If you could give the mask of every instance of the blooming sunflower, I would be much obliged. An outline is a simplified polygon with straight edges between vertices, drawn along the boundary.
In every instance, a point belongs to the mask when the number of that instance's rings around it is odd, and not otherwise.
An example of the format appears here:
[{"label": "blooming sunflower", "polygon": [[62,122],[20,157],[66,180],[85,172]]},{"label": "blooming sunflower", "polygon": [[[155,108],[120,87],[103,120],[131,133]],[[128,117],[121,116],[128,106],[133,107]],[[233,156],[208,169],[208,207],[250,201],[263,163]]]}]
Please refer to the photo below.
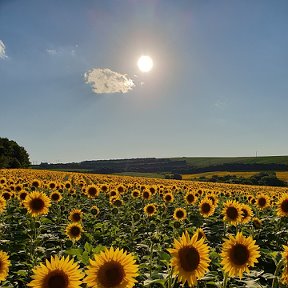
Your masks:
[{"label": "blooming sunflower", "polygon": [[269,196],[264,194],[259,194],[261,195],[258,195],[256,199],[256,203],[259,209],[262,210],[269,207],[270,205],[270,200]]},{"label": "blooming sunflower", "polygon": [[287,263],[284,267],[284,268],[281,275],[281,281],[284,285],[288,285],[288,267]]},{"label": "blooming sunflower", "polygon": [[225,201],[224,207],[222,211],[222,216],[223,214],[224,218],[223,220],[233,225],[237,225],[241,221],[242,217],[241,205],[238,202],[229,200],[226,203]]},{"label": "blooming sunflower", "polygon": [[255,244],[255,240],[251,236],[247,237],[243,236],[241,232],[238,232],[235,237],[232,235],[230,235],[228,240],[227,238],[223,244],[221,255],[222,259],[221,263],[223,267],[224,272],[228,274],[231,277],[239,276],[241,279],[244,272],[249,272],[248,266],[254,267],[254,264],[258,262],[257,258],[260,258],[259,246]]},{"label": "blooming sunflower", "polygon": [[57,202],[61,201],[62,197],[61,193],[57,192],[59,191],[55,191],[50,194],[50,199],[54,202],[59,203]]},{"label": "blooming sunflower", "polygon": [[33,217],[39,216],[40,215],[47,214],[49,210],[49,206],[51,205],[50,200],[50,199],[47,195],[42,192],[33,191],[28,194],[23,202],[24,206]]},{"label": "blooming sunflower", "polygon": [[167,203],[173,202],[174,201],[174,197],[172,193],[168,192],[169,193],[165,193],[163,196],[163,201]]},{"label": "blooming sunflower", "polygon": [[133,198],[138,198],[140,195],[140,191],[138,189],[134,189],[131,194]]},{"label": "blooming sunflower", "polygon": [[82,213],[81,209],[74,209],[70,211],[69,216],[68,218],[73,222],[80,222],[82,220],[83,212]]},{"label": "blooming sunflower", "polygon": [[119,250],[118,247],[115,251],[112,246],[110,249],[106,249],[98,254],[94,256],[94,260],[90,260],[90,264],[86,272],[87,276],[84,280],[88,287],[99,288],[108,288],[112,287],[123,288],[132,288],[137,281],[135,278],[138,274],[138,266],[135,262],[134,256],[123,251],[123,249]]},{"label": "blooming sunflower", "polygon": [[1,213],[5,210],[6,206],[6,200],[2,197],[0,195],[0,213]]},{"label": "blooming sunflower", "polygon": [[74,222],[76,223],[71,223],[67,226],[65,231],[67,236],[68,236],[70,240],[74,241],[78,241],[81,237],[82,231],[83,233],[83,228],[81,224]]},{"label": "blooming sunflower", "polygon": [[96,216],[100,213],[100,209],[95,205],[91,207],[90,210],[91,214]]},{"label": "blooming sunflower", "polygon": [[288,215],[288,196],[287,194],[283,194],[281,198],[278,200],[277,205],[277,216],[282,217],[287,217]]},{"label": "blooming sunflower", "polygon": [[152,197],[152,193],[148,190],[144,190],[142,193],[142,198],[146,200],[148,200]]},{"label": "blooming sunflower", "polygon": [[246,224],[250,222],[252,217],[253,217],[253,212],[250,206],[246,204],[243,204],[242,202],[241,207],[242,215],[241,222],[242,224]]},{"label": "blooming sunflower", "polygon": [[99,195],[99,191],[97,186],[93,185],[89,185],[86,190],[86,195],[87,193],[88,198],[95,198]]},{"label": "blooming sunflower", "polygon": [[183,208],[175,208],[173,216],[174,219],[178,221],[184,221],[187,217],[187,213],[185,209]]},{"label": "blooming sunflower", "polygon": [[199,239],[204,238],[205,241],[207,238],[205,233],[203,229],[201,228],[197,228],[197,231],[196,229],[195,233],[197,236],[197,240],[201,240]]},{"label": "blooming sunflower", "polygon": [[69,257],[65,258],[64,256],[61,259],[57,256],[51,258],[50,262],[46,259],[45,265],[41,263],[40,265],[33,269],[32,281],[26,285],[33,288],[80,288],[82,282],[81,280],[84,276],[80,269],[78,264],[74,262],[72,258],[70,261]]},{"label": "blooming sunflower", "polygon": [[185,202],[189,205],[190,205],[194,204],[197,200],[197,198],[194,193],[190,192],[188,192],[184,197]]},{"label": "blooming sunflower", "polygon": [[199,210],[201,215],[206,218],[214,214],[215,210],[215,207],[210,199],[204,198],[203,198],[199,204]]},{"label": "blooming sunflower", "polygon": [[198,235],[194,234],[190,239],[190,237],[187,231],[186,231],[179,240],[174,239],[174,248],[167,249],[172,256],[171,260],[171,264],[173,268],[173,275],[177,276],[178,278],[183,284],[187,282],[190,287],[196,284],[198,279],[202,278],[207,271],[210,262],[209,255],[209,246],[204,242],[204,238],[198,239]]},{"label": "blooming sunflower", "polygon": [[25,200],[27,195],[28,195],[28,192],[24,190],[21,190],[18,194],[18,198],[20,201],[24,201]]},{"label": "blooming sunflower", "polygon": [[9,268],[10,264],[10,262],[8,254],[4,251],[0,250],[0,281],[1,281],[5,280],[8,275]]},{"label": "blooming sunflower", "polygon": [[144,208],[144,213],[149,217],[153,216],[156,213],[157,209],[155,204],[151,203],[149,204],[147,204]]}]

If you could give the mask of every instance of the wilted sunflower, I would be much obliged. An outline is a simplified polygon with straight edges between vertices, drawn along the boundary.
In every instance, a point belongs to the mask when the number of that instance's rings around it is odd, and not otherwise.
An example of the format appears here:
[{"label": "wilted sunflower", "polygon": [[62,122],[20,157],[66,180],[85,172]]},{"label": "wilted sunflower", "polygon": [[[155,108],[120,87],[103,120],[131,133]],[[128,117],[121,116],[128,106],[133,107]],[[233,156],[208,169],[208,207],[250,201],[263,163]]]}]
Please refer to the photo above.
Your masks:
[{"label": "wilted sunflower", "polygon": [[277,205],[277,216],[283,217],[287,217],[288,215],[288,196],[287,194],[283,194],[281,198],[278,200]]},{"label": "wilted sunflower", "polygon": [[174,197],[172,193],[168,192],[169,193],[165,193],[163,196],[163,201],[167,203],[173,202],[174,201]]},{"label": "wilted sunflower", "polygon": [[228,274],[231,278],[237,276],[241,279],[244,272],[249,272],[249,266],[253,267],[259,261],[256,259],[260,257],[259,246],[255,244],[255,240],[251,236],[247,237],[243,236],[241,232],[238,232],[235,237],[232,235],[230,235],[228,240],[227,238],[223,244],[221,255],[222,259],[221,263],[223,267],[224,272]]},{"label": "wilted sunflower", "polygon": [[35,217],[41,215],[47,214],[49,210],[49,206],[51,205],[50,200],[50,199],[47,195],[42,192],[33,191],[28,194],[23,202],[24,206],[33,217]]},{"label": "wilted sunflower", "polygon": [[187,213],[185,209],[183,208],[175,208],[173,216],[174,219],[178,221],[184,221],[187,217]]},{"label": "wilted sunflower", "polygon": [[207,217],[208,217],[214,214],[215,210],[215,206],[213,205],[212,201],[206,198],[203,198],[199,204],[199,210],[201,215],[206,218]]},{"label": "wilted sunflower", "polygon": [[81,221],[83,216],[83,211],[82,213],[81,209],[74,209],[70,211],[68,219],[72,221],[73,222],[79,222]]},{"label": "wilted sunflower", "polygon": [[261,210],[262,210],[269,207],[270,205],[270,200],[269,196],[264,194],[261,194],[257,196],[256,201],[257,207]]},{"label": "wilted sunflower", "polygon": [[1,281],[5,280],[8,275],[9,268],[10,264],[10,262],[8,254],[4,251],[0,250],[0,281]]},{"label": "wilted sunflower", "polygon": [[54,202],[59,203],[57,202],[61,201],[62,197],[61,193],[57,192],[59,191],[55,191],[50,194],[50,199]]},{"label": "wilted sunflower", "polygon": [[112,246],[110,249],[106,249],[98,254],[94,255],[94,260],[90,260],[90,264],[86,272],[87,276],[84,280],[88,287],[99,288],[109,288],[113,287],[122,288],[132,288],[137,281],[135,278],[138,276],[138,266],[135,262],[134,256],[123,251],[123,249],[119,250],[118,247],[115,251]]},{"label": "wilted sunflower", "polygon": [[0,213],[1,213],[5,210],[6,206],[6,200],[2,197],[0,195]]},{"label": "wilted sunflower", "polygon": [[45,265],[41,263],[40,265],[33,269],[32,281],[26,285],[33,288],[80,288],[82,282],[81,280],[84,276],[80,269],[78,264],[74,262],[72,258],[70,261],[69,257],[65,258],[64,257],[60,258],[57,256],[51,258],[50,262],[46,259]]},{"label": "wilted sunflower", "polygon": [[184,199],[187,204],[190,205],[194,204],[197,200],[197,198],[194,193],[190,192],[189,192],[185,194]]},{"label": "wilted sunflower", "polygon": [[194,234],[190,239],[190,237],[187,231],[186,231],[179,240],[174,239],[174,247],[168,250],[172,257],[171,260],[171,264],[173,268],[173,275],[177,276],[179,280],[183,283],[187,282],[190,287],[196,284],[198,279],[202,278],[207,271],[210,262],[209,255],[209,249],[208,245],[204,242],[204,238],[198,239],[198,235]]},{"label": "wilted sunflower", "polygon": [[156,213],[157,209],[155,204],[151,203],[152,204],[147,204],[144,208],[144,212],[147,216],[151,217],[152,216]]},{"label": "wilted sunflower", "polygon": [[246,204],[243,204],[242,202],[241,207],[242,215],[241,222],[242,224],[246,224],[250,222],[252,217],[253,217],[253,212],[250,206]]},{"label": "wilted sunflower", "polygon": [[238,202],[229,200],[228,201],[224,203],[224,207],[222,211],[222,215],[225,217],[222,219],[232,225],[236,225],[240,223],[242,218],[242,215],[241,206]]},{"label": "wilted sunflower", "polygon": [[70,240],[74,241],[78,241],[81,237],[82,231],[83,233],[83,228],[81,224],[74,222],[76,223],[70,223],[66,228],[65,232],[67,236],[68,236]]}]

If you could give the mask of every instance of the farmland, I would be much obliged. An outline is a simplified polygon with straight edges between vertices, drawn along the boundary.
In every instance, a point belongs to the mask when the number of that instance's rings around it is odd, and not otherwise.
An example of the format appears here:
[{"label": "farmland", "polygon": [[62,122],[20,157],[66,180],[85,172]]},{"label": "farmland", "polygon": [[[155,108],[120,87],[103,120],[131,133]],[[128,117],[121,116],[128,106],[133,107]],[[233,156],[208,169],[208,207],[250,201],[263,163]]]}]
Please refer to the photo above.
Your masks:
[{"label": "farmland", "polygon": [[[1,207],[0,272],[1,288],[22,287],[65,287],[180,287],[181,283],[186,287],[285,287],[288,281],[287,262],[288,250],[283,246],[288,244],[287,220],[288,212],[288,188],[211,183],[110,175],[85,174],[70,172],[57,172],[42,170],[17,169],[9,170],[1,169],[0,174]],[[109,278],[105,276],[107,271],[114,271]],[[66,286],[67,280],[72,286]]]}]

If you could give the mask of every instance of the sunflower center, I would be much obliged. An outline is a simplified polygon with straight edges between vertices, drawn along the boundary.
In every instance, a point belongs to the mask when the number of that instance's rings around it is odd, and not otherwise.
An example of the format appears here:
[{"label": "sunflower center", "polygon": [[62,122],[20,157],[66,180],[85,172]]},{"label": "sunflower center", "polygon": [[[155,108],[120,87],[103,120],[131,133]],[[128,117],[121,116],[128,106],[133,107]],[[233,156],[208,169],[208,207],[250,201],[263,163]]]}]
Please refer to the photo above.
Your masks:
[{"label": "sunflower center", "polygon": [[100,268],[97,275],[100,283],[103,287],[111,287],[118,286],[123,280],[125,276],[125,272],[122,265],[119,263],[115,261],[111,261],[106,263],[102,266]]},{"label": "sunflower center", "polygon": [[281,210],[286,213],[288,212],[288,199],[284,200],[281,204]]},{"label": "sunflower center", "polygon": [[69,280],[67,275],[61,270],[57,270],[59,269],[52,271],[44,278],[43,288],[67,288],[69,284]]},{"label": "sunflower center", "polygon": [[209,203],[203,203],[201,207],[202,212],[205,213],[209,213],[211,209],[211,207]]},{"label": "sunflower center", "polygon": [[231,248],[230,257],[231,261],[236,265],[240,266],[243,265],[248,262],[249,256],[249,251],[245,245],[241,244],[238,244],[234,245],[232,249]]},{"label": "sunflower center", "polygon": [[187,199],[188,204],[189,203],[192,203],[194,200],[194,195],[190,194],[188,194],[186,199]]},{"label": "sunflower center", "polygon": [[180,262],[180,265],[184,271],[189,272],[196,270],[200,262],[200,257],[199,253],[196,248],[187,246],[189,247],[184,247],[179,250],[178,254]]},{"label": "sunflower center", "polygon": [[43,200],[39,198],[37,198],[33,199],[30,203],[30,206],[32,210],[37,211],[41,211],[45,206],[45,204]]},{"label": "sunflower center", "polygon": [[264,207],[266,204],[266,199],[264,198],[259,198],[258,201],[258,203],[260,207]]},{"label": "sunflower center", "polygon": [[80,213],[74,213],[72,216],[73,221],[75,222],[79,222],[81,219]]},{"label": "sunflower center", "polygon": [[143,192],[143,197],[144,199],[148,199],[150,197],[150,193],[148,192]]},{"label": "sunflower center", "polygon": [[59,200],[60,196],[59,198],[59,194],[55,193],[53,194],[52,195],[52,200],[56,201]]},{"label": "sunflower center", "polygon": [[166,195],[165,197],[165,201],[167,201],[167,202],[171,201],[172,198],[171,195]]},{"label": "sunflower center", "polygon": [[76,237],[80,235],[81,231],[79,227],[75,226],[71,227],[71,228],[70,232],[72,236]]},{"label": "sunflower center", "polygon": [[179,220],[180,219],[184,217],[184,212],[182,210],[178,210],[177,212],[176,210],[176,216]]},{"label": "sunflower center", "polygon": [[233,220],[237,219],[237,218],[239,214],[238,215],[238,210],[234,207],[228,207],[226,211],[226,214],[229,219]]},{"label": "sunflower center", "polygon": [[153,214],[154,212],[154,207],[152,206],[148,206],[146,211],[147,211],[148,214]]},{"label": "sunflower center", "polygon": [[91,196],[95,196],[97,192],[96,188],[94,187],[90,187],[88,191],[88,194]]}]

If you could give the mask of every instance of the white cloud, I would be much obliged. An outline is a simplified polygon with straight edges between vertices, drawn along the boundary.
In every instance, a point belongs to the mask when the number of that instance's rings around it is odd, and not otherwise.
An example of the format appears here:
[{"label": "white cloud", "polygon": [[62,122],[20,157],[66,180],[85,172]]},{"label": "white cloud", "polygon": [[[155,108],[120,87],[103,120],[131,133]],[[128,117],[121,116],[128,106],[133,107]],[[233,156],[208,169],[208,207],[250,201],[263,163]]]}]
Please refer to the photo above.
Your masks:
[{"label": "white cloud", "polygon": [[130,90],[132,90],[135,85],[132,79],[126,76],[128,75],[118,73],[111,70],[107,68],[102,69],[100,68],[95,68],[88,71],[84,74],[84,79],[86,83],[91,85],[92,89],[96,94],[109,93],[126,93]]},{"label": "white cloud", "polygon": [[46,49],[46,52],[50,55],[57,55],[57,51],[54,49]]},{"label": "white cloud", "polygon": [[51,56],[76,56],[76,50],[78,47],[78,45],[73,45],[75,46],[58,47],[56,48],[58,49],[46,49],[46,53]]},{"label": "white cloud", "polygon": [[0,40],[0,59],[8,58],[7,57],[5,53],[5,48],[6,48],[3,42],[3,41]]}]

